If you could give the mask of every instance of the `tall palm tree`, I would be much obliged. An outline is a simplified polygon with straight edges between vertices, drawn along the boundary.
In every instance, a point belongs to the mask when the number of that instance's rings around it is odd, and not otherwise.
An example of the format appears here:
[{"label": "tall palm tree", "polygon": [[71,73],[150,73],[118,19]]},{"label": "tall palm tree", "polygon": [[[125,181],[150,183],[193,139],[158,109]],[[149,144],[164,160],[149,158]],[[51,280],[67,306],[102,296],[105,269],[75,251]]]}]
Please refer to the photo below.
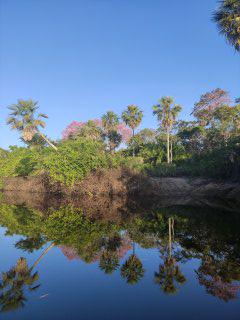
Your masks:
[{"label": "tall palm tree", "polygon": [[167,148],[167,163],[170,163],[170,135],[174,124],[178,115],[182,108],[179,104],[175,104],[173,98],[164,96],[164,97],[160,99],[158,104],[153,106],[153,114],[156,115],[160,125],[165,132],[166,136]]},{"label": "tall palm tree", "polygon": [[12,105],[8,107],[11,111],[11,112],[7,120],[7,124],[11,125],[11,128],[19,131],[22,133],[22,138],[26,141],[31,141],[36,134],[37,134],[49,145],[54,149],[57,150],[57,147],[49,141],[45,135],[39,130],[39,127],[44,128],[46,124],[43,120],[49,117],[45,114],[41,113],[37,114],[36,113],[38,109],[38,102],[33,101],[32,99],[26,100],[19,99],[17,103]]},{"label": "tall palm tree", "polygon": [[221,1],[218,10],[215,11],[213,15],[213,21],[216,22],[219,30],[220,34],[224,35],[229,43],[238,51],[240,51],[240,0],[223,0],[225,1]]},{"label": "tall palm tree", "polygon": [[[143,116],[143,112],[140,110],[138,106],[134,105],[129,105],[126,110],[122,113],[122,119],[128,127],[129,126],[132,130],[132,139],[134,140],[135,129],[139,126],[142,120]],[[133,144],[133,156],[135,156],[135,149]],[[134,144],[134,141],[133,142]]]},{"label": "tall palm tree", "polygon": [[106,139],[107,137],[108,142],[108,146],[111,153],[114,152],[115,148],[120,144],[121,140],[121,135],[117,132],[117,128],[119,124],[119,119],[117,115],[112,111],[111,111],[106,112],[102,117],[102,125],[104,132]]}]

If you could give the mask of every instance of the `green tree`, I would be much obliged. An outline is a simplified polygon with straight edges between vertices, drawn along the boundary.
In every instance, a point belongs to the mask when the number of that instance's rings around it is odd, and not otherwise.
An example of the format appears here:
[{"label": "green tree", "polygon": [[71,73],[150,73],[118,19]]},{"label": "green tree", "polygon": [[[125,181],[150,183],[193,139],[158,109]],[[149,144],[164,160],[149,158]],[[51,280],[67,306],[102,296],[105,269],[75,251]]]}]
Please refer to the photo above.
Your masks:
[{"label": "green tree", "polygon": [[49,145],[57,151],[57,147],[49,141],[45,135],[39,130],[39,127],[44,128],[46,125],[43,119],[49,118],[46,114],[40,113],[36,114],[38,108],[38,102],[33,101],[32,99],[26,100],[19,99],[17,103],[12,105],[8,107],[11,111],[11,112],[7,120],[7,124],[11,126],[12,129],[18,130],[22,134],[22,138],[26,141],[31,141],[36,133]]},{"label": "green tree", "polygon": [[217,24],[220,34],[224,35],[229,43],[238,51],[240,51],[240,0],[223,0],[225,1],[220,1],[220,5],[218,9],[214,12],[213,17],[213,21]]},{"label": "green tree", "polygon": [[104,132],[104,136],[106,137],[108,146],[110,153],[114,152],[115,148],[121,143],[121,136],[117,131],[117,130],[119,123],[119,119],[117,115],[112,111],[108,111],[107,113],[102,116],[102,125]]},{"label": "green tree", "polygon": [[[126,110],[122,113],[122,119],[128,127],[129,126],[132,130],[132,138],[134,138],[135,130],[140,124],[142,120],[143,116],[143,112],[140,110],[138,106],[134,105],[129,105]],[[135,156],[135,152],[133,147],[133,156]]]},{"label": "green tree", "polygon": [[164,96],[164,97],[160,99],[158,104],[153,106],[153,114],[157,116],[158,122],[159,120],[160,129],[162,129],[166,135],[167,149],[167,163],[170,163],[170,135],[177,117],[182,108],[180,105],[174,103],[174,101],[172,97],[168,97]]}]

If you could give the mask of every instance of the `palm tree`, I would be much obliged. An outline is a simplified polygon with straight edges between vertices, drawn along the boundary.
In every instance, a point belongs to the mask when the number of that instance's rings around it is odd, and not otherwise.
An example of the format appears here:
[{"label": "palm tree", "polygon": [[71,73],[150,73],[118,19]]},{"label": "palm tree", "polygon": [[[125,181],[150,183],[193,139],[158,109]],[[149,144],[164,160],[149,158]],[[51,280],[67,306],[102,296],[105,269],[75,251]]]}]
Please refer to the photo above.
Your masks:
[{"label": "palm tree", "polygon": [[153,106],[153,114],[156,115],[160,125],[163,129],[165,131],[167,143],[167,163],[170,163],[170,135],[174,124],[178,115],[182,108],[180,105],[174,103],[174,101],[172,97],[167,97],[165,96],[159,100],[159,104]]},{"label": "palm tree", "polygon": [[0,295],[0,303],[2,312],[6,311],[15,310],[19,308],[24,306],[24,302],[27,300],[24,293],[25,286],[31,291],[37,289],[40,285],[34,286],[34,285],[39,278],[37,271],[32,275],[32,268],[28,267],[26,259],[22,257],[20,257],[17,262],[15,266],[8,271],[2,273],[2,279],[0,283],[0,288],[2,292]]},{"label": "palm tree", "polygon": [[240,51],[240,1],[238,0],[225,0],[220,2],[220,7],[214,12],[213,17],[213,21],[217,24],[220,34],[224,35],[229,43],[238,51]]},{"label": "palm tree", "polygon": [[117,132],[117,128],[119,124],[119,119],[117,115],[112,111],[108,111],[107,113],[102,116],[102,125],[104,132],[106,139],[107,137],[108,142],[108,146],[111,153],[114,152],[115,148],[120,144],[121,140],[121,135]]},{"label": "palm tree", "polygon": [[44,128],[46,124],[43,120],[48,118],[47,114],[40,113],[36,115],[38,107],[38,102],[33,101],[32,99],[26,100],[19,99],[17,103],[12,105],[8,107],[11,111],[11,112],[7,120],[7,124],[11,125],[11,128],[19,131],[22,133],[22,138],[26,141],[31,141],[36,134],[37,134],[49,145],[54,149],[57,150],[57,147],[49,141],[45,135],[41,131],[40,133],[39,127]]},{"label": "palm tree", "polygon": [[[135,129],[139,126],[141,122],[143,117],[143,113],[139,108],[138,106],[134,105],[129,105],[126,110],[122,113],[122,118],[126,125],[130,127],[132,130],[132,140],[134,140]],[[133,145],[133,156],[135,156],[135,149]]]}]

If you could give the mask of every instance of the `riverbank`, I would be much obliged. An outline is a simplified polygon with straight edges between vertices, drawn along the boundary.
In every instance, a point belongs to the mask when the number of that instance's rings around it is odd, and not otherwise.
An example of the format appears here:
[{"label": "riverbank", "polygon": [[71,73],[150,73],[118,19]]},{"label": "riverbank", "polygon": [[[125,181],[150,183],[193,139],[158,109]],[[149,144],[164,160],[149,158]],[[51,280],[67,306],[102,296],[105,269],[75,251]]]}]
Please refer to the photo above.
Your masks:
[{"label": "riverbank", "polygon": [[51,183],[49,179],[45,176],[31,177],[13,177],[5,178],[2,189],[3,193],[17,199],[17,202],[22,199],[27,198],[27,202],[33,197],[42,199],[46,197],[57,196],[57,199],[66,199],[63,201],[78,201],[78,199],[86,199],[90,203],[92,198],[97,203],[102,199],[107,198],[120,197],[122,201],[133,198],[140,202],[152,203],[156,203],[164,205],[191,205],[193,204],[231,202],[238,206],[240,195],[240,184],[226,181],[219,181],[201,178],[177,177],[170,177],[154,178],[139,174],[132,170],[124,168],[117,168],[115,169],[104,169],[98,170],[90,174],[79,183],[70,188],[58,183]]}]

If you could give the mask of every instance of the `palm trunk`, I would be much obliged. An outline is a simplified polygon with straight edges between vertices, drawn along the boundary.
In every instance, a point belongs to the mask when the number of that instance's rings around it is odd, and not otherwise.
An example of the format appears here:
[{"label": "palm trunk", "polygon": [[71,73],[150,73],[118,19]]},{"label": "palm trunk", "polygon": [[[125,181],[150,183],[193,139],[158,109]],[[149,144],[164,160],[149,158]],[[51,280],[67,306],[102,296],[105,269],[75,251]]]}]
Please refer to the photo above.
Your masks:
[{"label": "palm trunk", "polygon": [[173,155],[173,149],[172,151],[173,147],[173,144],[171,139],[170,146],[170,163],[172,163]]},{"label": "palm trunk", "polygon": [[135,143],[134,138],[135,134],[134,133],[134,129],[132,129],[132,133],[133,143],[133,157],[135,157]]},{"label": "palm trunk", "polygon": [[46,141],[49,146],[50,146],[57,151],[58,150],[56,146],[49,141],[44,134],[39,131],[38,132],[38,133],[44,141]]},{"label": "palm trunk", "polygon": [[167,129],[167,162],[169,165],[170,161],[170,138],[169,129]]},{"label": "palm trunk", "polygon": [[43,253],[41,255],[35,262],[31,268],[32,269],[34,269],[45,255],[53,248],[55,244],[53,243],[48,247],[47,247]]}]

